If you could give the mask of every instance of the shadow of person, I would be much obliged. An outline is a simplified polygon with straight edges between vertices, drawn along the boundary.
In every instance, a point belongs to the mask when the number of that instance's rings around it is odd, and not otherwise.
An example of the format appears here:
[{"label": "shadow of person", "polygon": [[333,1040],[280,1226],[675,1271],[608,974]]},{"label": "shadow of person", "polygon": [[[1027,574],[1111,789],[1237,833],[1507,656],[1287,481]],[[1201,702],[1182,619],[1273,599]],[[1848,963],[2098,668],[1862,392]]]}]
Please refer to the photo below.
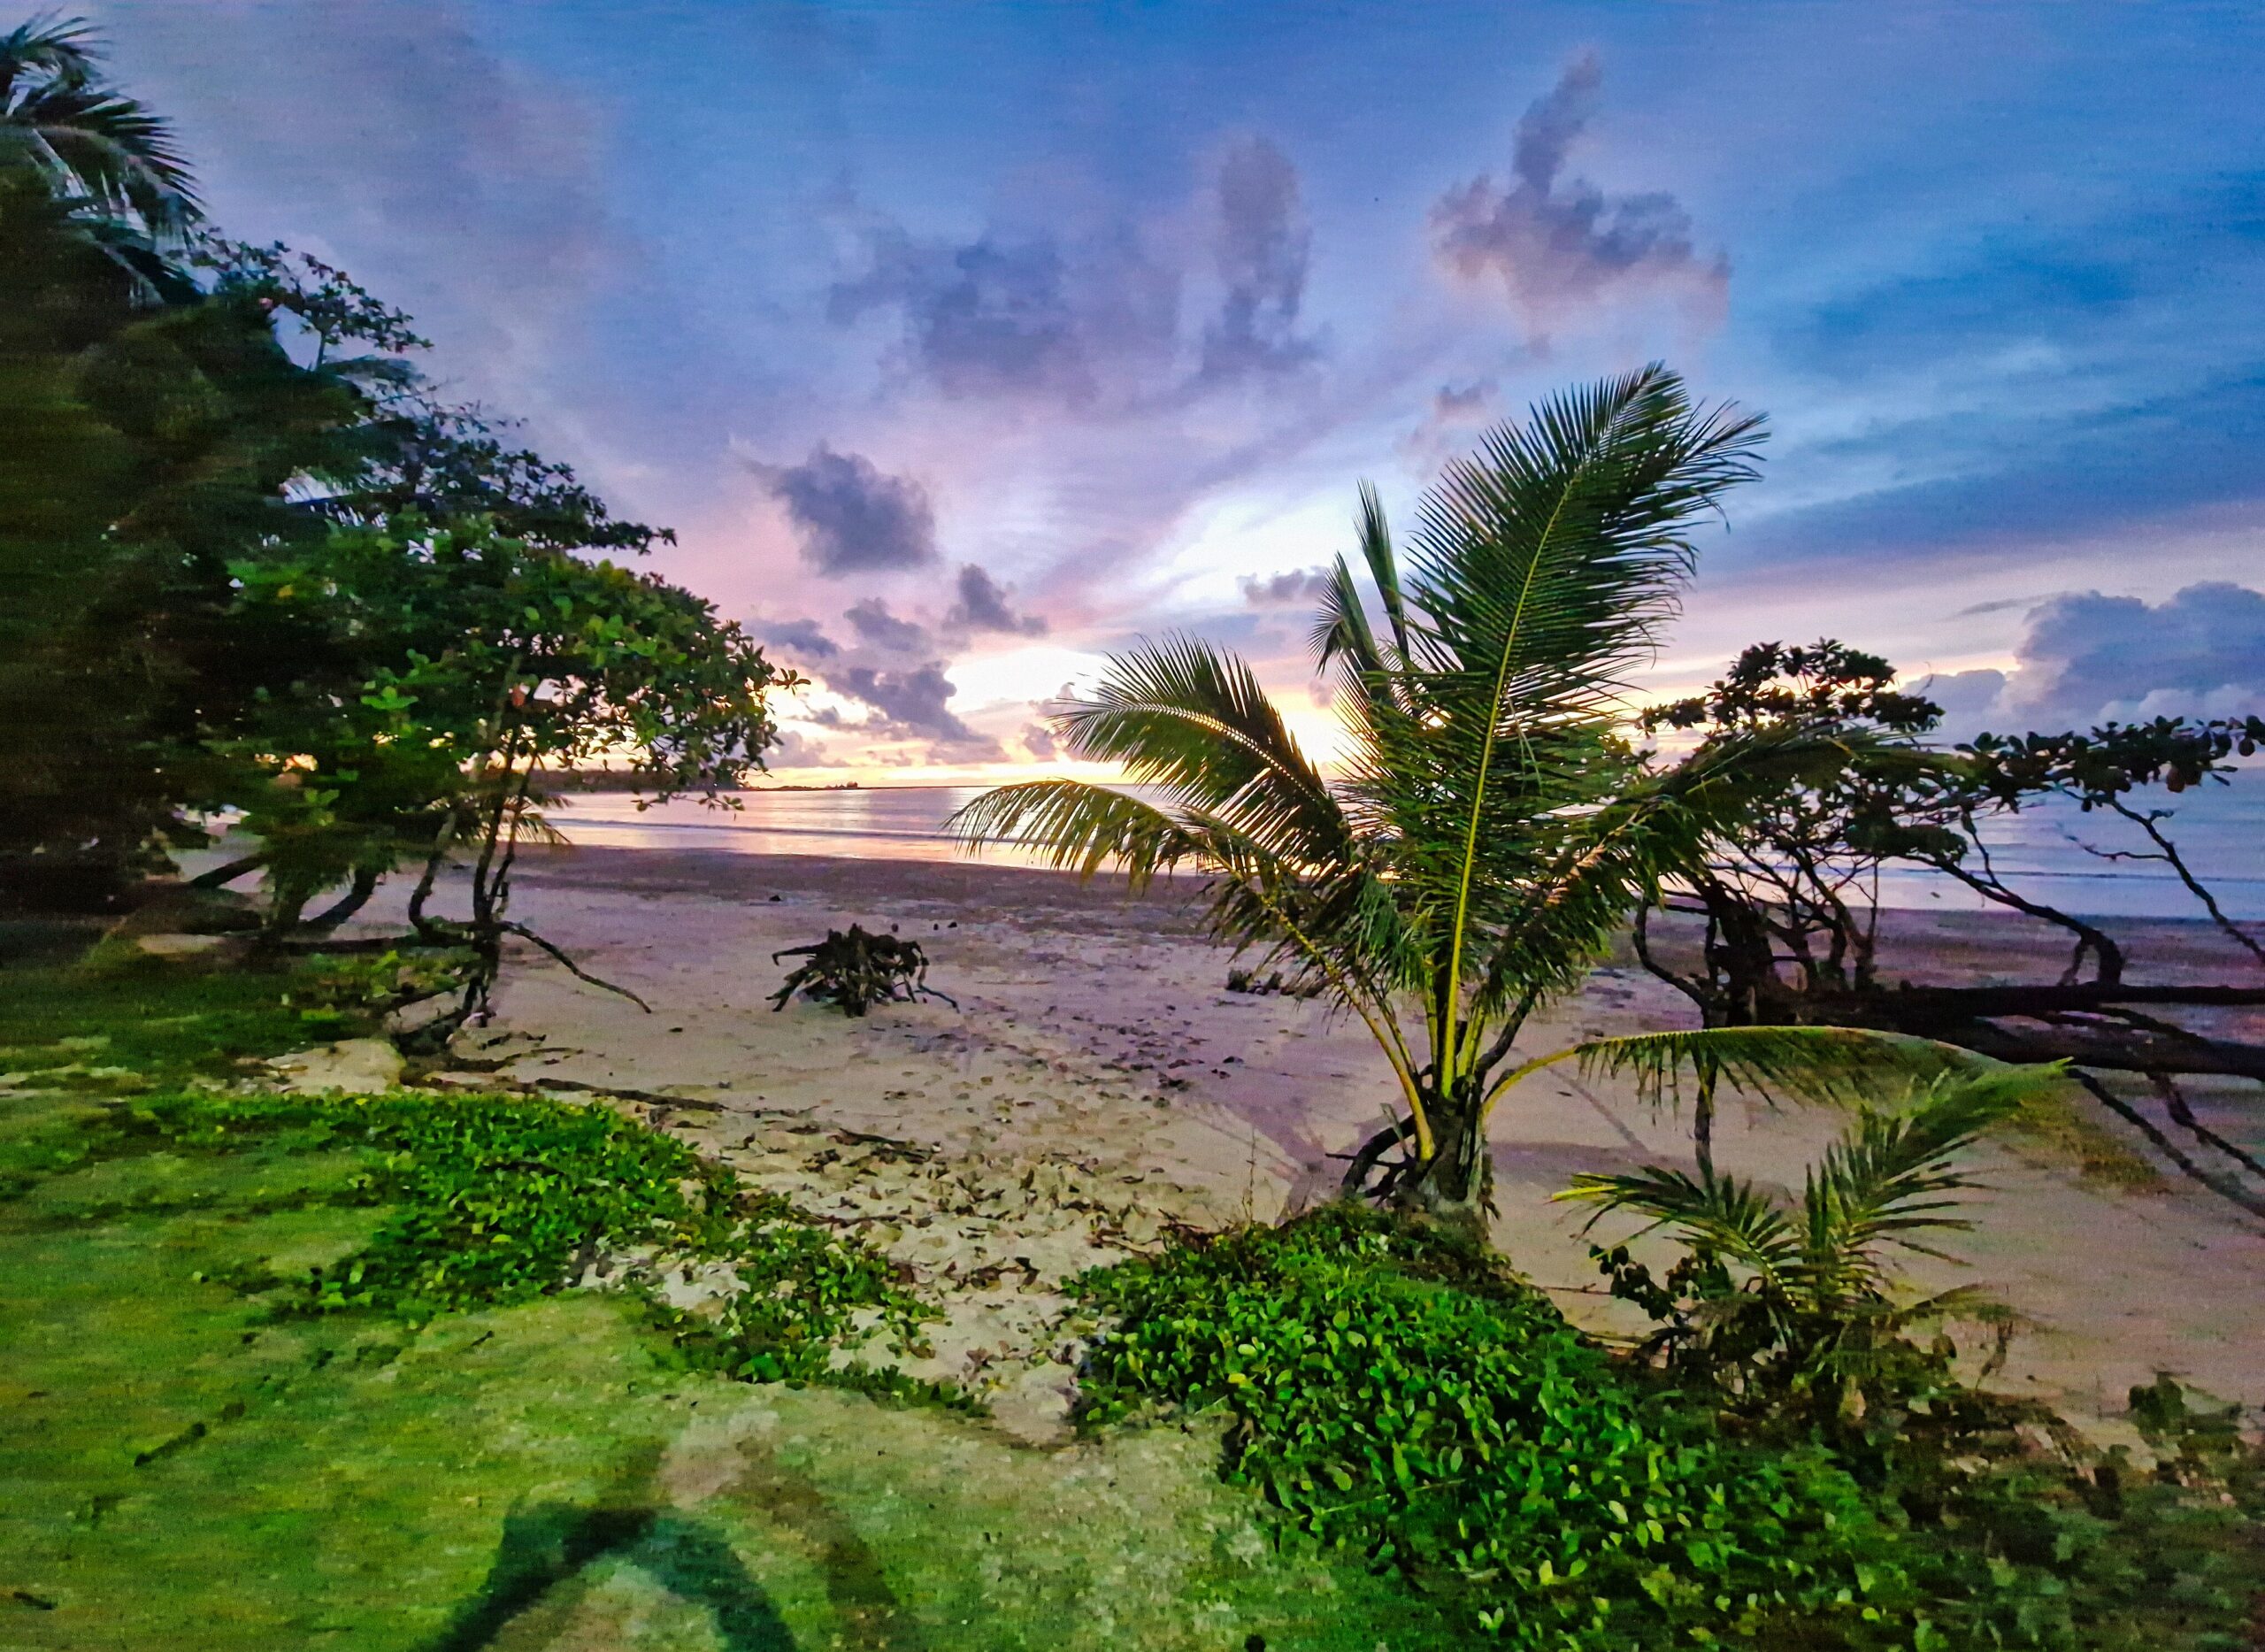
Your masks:
[{"label": "shadow of person", "polygon": [[708,1610],[727,1652],[795,1652],[796,1643],[784,1622],[731,1546],[699,1522],[674,1511],[646,1509],[542,1504],[513,1512],[506,1519],[495,1561],[480,1590],[460,1609],[453,1622],[419,1652],[479,1652],[495,1643],[505,1629],[602,1558],[617,1556],[641,1569],[677,1597]]}]

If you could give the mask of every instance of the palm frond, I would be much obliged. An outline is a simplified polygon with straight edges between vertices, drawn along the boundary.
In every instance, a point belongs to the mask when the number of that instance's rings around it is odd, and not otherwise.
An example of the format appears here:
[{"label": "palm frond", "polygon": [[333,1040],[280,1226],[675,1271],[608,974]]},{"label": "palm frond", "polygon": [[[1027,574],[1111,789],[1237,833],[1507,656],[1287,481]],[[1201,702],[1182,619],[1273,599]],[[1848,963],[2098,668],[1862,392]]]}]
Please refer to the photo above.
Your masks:
[{"label": "palm frond", "polygon": [[1177,804],[1214,815],[1285,858],[1322,866],[1347,859],[1353,847],[1344,814],[1323,778],[1299,747],[1248,664],[1199,638],[1178,634],[1116,657],[1089,699],[1071,702],[1055,715],[1054,725],[1071,755],[1082,759],[1120,764],[1133,780],[1162,787]]},{"label": "palm frond", "polygon": [[1195,834],[1154,805],[1123,791],[1074,780],[1051,778],[993,788],[948,817],[941,831],[973,850],[993,843],[1017,845],[1043,854],[1050,865],[1089,877],[1109,865],[1123,870],[1134,887],[1142,887],[1160,872],[1203,857],[1203,844]]},{"label": "palm frond", "polygon": [[134,214],[152,235],[165,241],[179,238],[203,213],[191,171],[168,123],[139,102],[104,85],[98,78],[100,37],[83,19],[36,19],[0,37],[0,149],[15,149],[49,176],[58,192],[81,196],[108,214]]},{"label": "palm frond", "polygon": [[1743,734],[1710,742],[1661,772],[1639,775],[1599,807],[1571,813],[1531,835],[1551,853],[1522,904],[1492,926],[1471,1003],[1481,1014],[1491,1015],[1514,993],[1533,1003],[1577,986],[1629,912],[1662,877],[1701,857],[1708,842],[1733,832],[1790,780],[1837,770],[1847,763],[1852,741],[1838,733],[1790,728]]},{"label": "palm frond", "polygon": [[1335,559],[1310,637],[1317,675],[1341,663],[1349,686],[1358,687],[1384,674],[1386,667],[1350,567],[1341,554]]},{"label": "palm frond", "polygon": [[1697,1177],[1669,1167],[1653,1166],[1629,1174],[1580,1174],[1554,1199],[1596,1207],[1584,1231],[1609,1214],[1624,1210],[1650,1218],[1642,1233],[1667,1227],[1685,1242],[1745,1266],[1773,1285],[1799,1267],[1802,1257],[1801,1236],[1791,1216],[1751,1183],[1703,1172]]},{"label": "palm frond", "polygon": [[1396,654],[1404,661],[1409,652],[1407,610],[1397,556],[1381,500],[1374,486],[1365,480],[1357,485],[1360,503],[1359,546],[1384,607]]},{"label": "palm frond", "polygon": [[1923,1039],[1838,1026],[1750,1026],[1650,1033],[1589,1041],[1570,1050],[1584,1076],[1632,1080],[1639,1098],[1654,1107],[1674,1107],[1681,1103],[1681,1086],[1687,1077],[1705,1094],[1723,1084],[1757,1095],[1851,1107],[1895,1099],[1945,1073],[1970,1072],[1985,1064],[1967,1050]]},{"label": "palm frond", "polygon": [[1915,1093],[1908,1107],[1892,1113],[1868,1109],[1811,1172],[1803,1190],[1804,1219],[1820,1249],[1827,1249],[1851,1269],[1867,1269],[1881,1243],[1939,1256],[1913,1235],[1927,1231],[1966,1231],[1971,1222],[1946,1213],[1960,1203],[1956,1195],[1976,1185],[1969,1176],[1951,1167],[1954,1157],[2034,1097],[2062,1080],[2059,1066],[2019,1067],[1992,1064],[1943,1071]]}]

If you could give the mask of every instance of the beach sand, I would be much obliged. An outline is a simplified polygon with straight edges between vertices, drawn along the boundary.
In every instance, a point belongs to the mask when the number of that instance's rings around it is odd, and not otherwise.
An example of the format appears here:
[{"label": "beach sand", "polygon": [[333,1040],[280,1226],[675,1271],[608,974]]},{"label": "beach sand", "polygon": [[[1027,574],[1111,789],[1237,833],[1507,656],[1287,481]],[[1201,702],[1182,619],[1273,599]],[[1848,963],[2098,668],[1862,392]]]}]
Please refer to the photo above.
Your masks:
[{"label": "beach sand", "polygon": [[[1153,1247],[1168,1226],[1267,1219],[1329,1194],[1343,1153],[1381,1122],[1394,1087],[1363,1026],[1316,1003],[1225,991],[1230,954],[1205,940],[1186,883],[1134,898],[1115,883],[979,865],[583,848],[524,857],[513,914],[652,1004],[653,1013],[580,981],[530,948],[514,951],[488,1026],[466,1030],[458,1050],[507,1080],[562,1092],[638,1092],[629,1104],[887,1251],[950,1304],[923,1373],[987,1384],[1010,1430],[1039,1441],[1058,1435],[1078,1348],[1059,1284],[1080,1267]],[[2128,1388],[2166,1371],[2207,1393],[2265,1407],[2265,1226],[2174,1174],[2137,1189],[2088,1178],[2067,1148],[2022,1136],[1979,1150],[1976,1232],[1950,1239],[1967,1268],[1918,1259],[1916,1282],[1983,1286],[2025,1319],[1996,1387],[2044,1398],[2110,1440]],[[1497,1243],[1578,1323],[1626,1329],[1625,1308],[1603,1296],[1575,1208],[1549,1202],[1575,1172],[1689,1161],[1687,1125],[1555,1068],[1516,1091],[1496,1116]],[[918,940],[931,959],[930,984],[957,1001],[886,1006],[860,1020],[802,1000],[774,1014],[767,1000],[787,969],[770,955],[855,921]],[[1914,914],[1892,918],[1888,972],[1937,980],[2037,978],[2058,941],[1991,914]],[[1627,962],[1597,970],[1581,993],[1535,1020],[1522,1046],[1539,1054],[1585,1035],[1696,1024],[1685,1000]],[[1716,1129],[1723,1169],[1790,1186],[1836,1129],[1831,1115],[1731,1100]],[[2134,976],[2239,975],[2200,926],[2135,925]],[[2265,1110],[2234,1086],[2196,1093],[2221,1130],[2257,1143]],[[457,1071],[434,1080],[470,1086],[483,1075]]]}]

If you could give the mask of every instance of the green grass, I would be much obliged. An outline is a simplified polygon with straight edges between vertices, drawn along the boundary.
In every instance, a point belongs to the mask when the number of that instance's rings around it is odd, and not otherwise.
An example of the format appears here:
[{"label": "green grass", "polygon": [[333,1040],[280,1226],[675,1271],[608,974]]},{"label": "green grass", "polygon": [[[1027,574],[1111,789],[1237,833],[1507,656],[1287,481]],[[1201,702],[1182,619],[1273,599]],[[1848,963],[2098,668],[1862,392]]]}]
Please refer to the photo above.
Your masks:
[{"label": "green grass", "polygon": [[[672,1141],[602,1111],[514,1099],[269,1100],[180,1093],[170,1087],[332,1032],[301,1018],[276,979],[181,976],[101,979],[0,972],[0,1039],[38,1061],[123,1068],[90,1086],[0,1097],[0,1648],[200,1649],[633,1648],[1145,1648],[1209,1652],[1261,1634],[1272,1648],[1415,1652],[1458,1643],[1429,1605],[1389,1578],[1279,1553],[1264,1540],[1255,1498],[1217,1482],[1216,1432],[1151,1429],[1047,1454],[1013,1446],[967,1416],[811,1386],[729,1380],[886,1285],[767,1202],[738,1203]],[[680,1245],[739,1245],[764,1302],[713,1325],[671,1324],[634,1295],[556,1289],[592,1232],[619,1237],[643,1226]]]},{"label": "green grass", "polygon": [[131,958],[103,967],[54,965],[0,971],[0,1072],[38,1072],[74,1066],[81,1070],[56,1076],[64,1087],[104,1091],[128,1085],[152,1087],[236,1077],[242,1059],[272,1056],[369,1030],[351,1011],[291,1003],[296,987],[304,997],[305,975],[284,971],[208,972],[146,958]]}]

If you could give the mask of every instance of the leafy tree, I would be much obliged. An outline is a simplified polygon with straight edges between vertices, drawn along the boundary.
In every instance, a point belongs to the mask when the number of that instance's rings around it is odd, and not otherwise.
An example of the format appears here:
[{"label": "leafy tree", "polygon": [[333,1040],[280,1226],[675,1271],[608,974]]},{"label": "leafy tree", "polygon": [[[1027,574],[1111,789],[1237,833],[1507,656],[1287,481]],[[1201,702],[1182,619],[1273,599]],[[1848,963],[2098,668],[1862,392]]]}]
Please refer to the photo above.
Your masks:
[{"label": "leafy tree", "polygon": [[[1658,876],[1744,819],[1753,800],[1821,758],[1816,741],[1777,730],[1710,742],[1685,761],[1654,769],[1623,735],[1625,677],[1654,648],[1693,564],[1688,527],[1753,471],[1761,420],[1693,404],[1677,376],[1657,366],[1552,399],[1493,435],[1426,497],[1405,573],[1378,500],[1364,493],[1360,533],[1374,604],[1340,557],[1314,634],[1317,665],[1336,673],[1354,748],[1344,780],[1332,786],[1298,747],[1248,665],[1194,637],[1144,645],[1113,660],[1093,695],[1064,705],[1054,726],[1074,757],[1117,764],[1163,800],[1063,778],[998,788],[957,813],[953,826],[968,841],[1017,841],[1084,872],[1117,864],[1137,882],[1180,864],[1210,874],[1212,926],[1224,939],[1262,949],[1363,1018],[1397,1079],[1407,1117],[1363,1149],[1348,1182],[1365,1177],[1398,1142],[1412,1149],[1386,1180],[1401,1203],[1470,1222],[1487,1198],[1486,1118],[1507,1089],[1541,1064],[1513,1060],[1516,1040],[1536,1008],[1574,987]],[[1872,1059],[1849,1041],[1770,1034],[1734,1047],[1785,1083],[1862,1070]],[[1702,1085],[1726,1064],[1685,1034],[1619,1048],[1614,1060],[1662,1080],[1678,1065],[1699,1067]]]},{"label": "leafy tree", "polygon": [[[194,812],[248,799],[268,841],[208,880],[218,882],[273,864],[271,913],[280,931],[330,882],[351,880],[348,899],[323,916],[336,922],[368,895],[407,818],[445,811],[465,781],[394,748],[349,757],[337,708],[354,704],[375,673],[410,666],[372,654],[374,633],[328,621],[311,604],[243,603],[238,591],[259,568],[303,574],[342,530],[458,521],[551,553],[643,550],[669,533],[614,518],[569,468],[510,443],[482,411],[438,402],[410,357],[426,346],[405,316],[319,259],[203,234],[190,174],[161,120],[98,83],[93,36],[82,24],[39,22],[0,38],[0,552],[11,603],[0,619],[0,738],[17,796],[0,830],[0,898],[78,906],[116,902],[175,844],[198,841]],[[318,768],[358,777],[347,786],[271,786],[276,761],[288,780]],[[295,712],[311,718],[294,736],[282,725]]]},{"label": "leafy tree", "polygon": [[[270,701],[230,751],[245,782],[237,798],[271,856],[270,874],[287,926],[311,895],[351,875],[355,903],[404,852],[426,857],[410,916],[426,941],[470,946],[480,963],[457,1019],[480,1008],[506,934],[544,942],[507,918],[511,873],[518,842],[541,828],[542,775],[602,760],[629,772],[656,799],[690,792],[711,800],[742,784],[776,736],[766,694],[794,680],[708,603],[659,579],[503,534],[485,518],[430,526],[407,516],[386,527],[338,526],[304,559],[240,564],[238,611],[264,627],[300,625],[323,631],[329,653],[354,664],[349,684],[307,683]],[[441,919],[427,911],[440,865],[455,851],[474,862],[469,920]]]},{"label": "leafy tree", "polygon": [[[2062,910],[2023,888],[1992,853],[1992,826],[2026,808],[2071,803],[2086,820],[2121,823],[2126,848],[2082,838],[2078,846],[2108,861],[2148,860],[2166,866],[2227,939],[2262,964],[2265,945],[2227,915],[2171,832],[2173,809],[2143,801],[2156,788],[2174,796],[2226,779],[2265,739],[2265,719],[2251,717],[2111,724],[2085,731],[1981,736],[1953,749],[1930,743],[1941,713],[1924,695],[1899,690],[1889,664],[1829,640],[1804,648],[1755,644],[1706,693],[1650,711],[1647,726],[1700,732],[1700,748],[1802,731],[1846,742],[1839,763],[1786,777],[1736,832],[1716,832],[1664,879],[1655,902],[1638,916],[1635,944],[1646,966],[1689,996],[1710,1026],[1826,1024],[1877,1027],[1954,1043],[2003,1061],[2069,1061],[2076,1080],[2187,1172],[2246,1207],[2265,1214],[2265,1164],[2200,1121],[2177,1087],[2180,1076],[2203,1073],[2265,1079],[2265,1050],[2169,1018],[2166,1010],[2265,1005],[2265,986],[2132,982],[2113,924]],[[1974,987],[1883,982],[1878,961],[1880,872],[1893,864],[1929,870],[1998,906],[2061,928],[2072,944],[2057,981]],[[2169,1117],[2203,1151],[2197,1160],[2102,1079],[2115,1073],[2143,1075]],[[1693,961],[1691,930],[1654,924],[1654,911],[1701,918]]]}]

